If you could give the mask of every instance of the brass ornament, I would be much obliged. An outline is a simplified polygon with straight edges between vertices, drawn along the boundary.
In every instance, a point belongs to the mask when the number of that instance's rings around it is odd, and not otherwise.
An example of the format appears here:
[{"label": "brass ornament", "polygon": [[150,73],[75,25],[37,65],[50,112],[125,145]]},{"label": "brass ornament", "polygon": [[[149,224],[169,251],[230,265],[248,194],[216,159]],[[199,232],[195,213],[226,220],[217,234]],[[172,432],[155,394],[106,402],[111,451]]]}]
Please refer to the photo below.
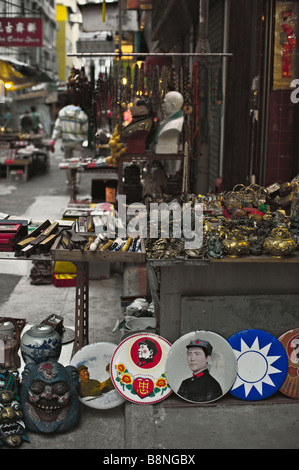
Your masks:
[{"label": "brass ornament", "polygon": [[278,226],[272,230],[269,236],[265,240],[263,247],[265,252],[275,257],[282,257],[291,255],[296,249],[297,245],[293,239],[288,229],[282,226]]},{"label": "brass ornament", "polygon": [[230,233],[227,233],[226,238],[222,242],[223,247],[225,254],[231,257],[245,256],[250,254],[250,244],[247,238],[237,229],[233,229]]}]

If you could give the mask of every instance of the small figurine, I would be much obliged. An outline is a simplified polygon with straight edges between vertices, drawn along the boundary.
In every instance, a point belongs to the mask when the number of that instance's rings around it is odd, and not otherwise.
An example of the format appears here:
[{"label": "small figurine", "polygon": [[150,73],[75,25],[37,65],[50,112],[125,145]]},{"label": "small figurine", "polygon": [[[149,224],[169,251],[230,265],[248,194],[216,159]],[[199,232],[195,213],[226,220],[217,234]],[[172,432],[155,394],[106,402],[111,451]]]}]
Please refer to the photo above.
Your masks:
[{"label": "small figurine", "polygon": [[26,427],[30,430],[36,432],[48,433],[55,432],[64,432],[74,427],[77,422],[79,415],[79,407],[78,392],[79,380],[78,373],[75,367],[71,366],[66,367],[55,361],[49,361],[38,364],[32,363],[27,364],[22,374],[23,379],[21,385],[21,401]]},{"label": "small figurine", "polygon": [[19,390],[18,392],[19,377],[17,369],[0,366],[0,446],[5,444],[11,447],[18,447],[23,441],[30,442],[25,433],[26,429],[23,419],[23,411],[20,403]]},{"label": "small figurine", "polygon": [[265,236],[263,235],[258,235],[256,239],[250,246],[250,254],[254,256],[258,256],[262,255],[263,251],[263,245],[265,240]]},{"label": "small figurine", "polygon": [[290,226],[289,230],[293,238],[297,244],[298,246],[299,240],[299,215],[298,211],[296,211],[291,215],[290,220]]},{"label": "small figurine", "polygon": [[131,109],[132,119],[128,125],[123,128],[122,133],[122,139],[126,144],[126,149],[127,153],[144,153],[148,146],[153,128],[152,104],[150,99],[146,97],[135,97]]},{"label": "small figurine", "polygon": [[223,258],[223,251],[222,244],[220,236],[216,235],[211,235],[208,240],[207,254],[208,258],[214,258],[219,259]]},{"label": "small figurine", "polygon": [[165,96],[162,104],[163,120],[160,125],[155,136],[154,143],[156,144],[155,153],[160,154],[178,154],[178,145],[179,137],[183,127],[184,115],[182,108],[184,102],[183,97],[178,91],[169,91]]}]

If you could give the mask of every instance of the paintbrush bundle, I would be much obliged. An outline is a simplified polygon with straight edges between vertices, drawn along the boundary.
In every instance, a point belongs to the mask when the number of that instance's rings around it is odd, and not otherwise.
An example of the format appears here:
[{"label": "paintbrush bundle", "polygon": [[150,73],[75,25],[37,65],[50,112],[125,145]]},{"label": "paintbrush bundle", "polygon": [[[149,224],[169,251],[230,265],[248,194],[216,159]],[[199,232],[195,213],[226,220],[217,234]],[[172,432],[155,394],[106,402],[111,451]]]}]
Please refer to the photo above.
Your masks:
[{"label": "paintbrush bundle", "polygon": [[58,232],[59,222],[53,222],[52,224],[47,220],[41,224],[35,229],[26,237],[18,242],[15,248],[15,256],[23,256],[28,257],[35,253],[47,253],[54,242],[57,235],[59,231],[64,230],[61,228]]}]

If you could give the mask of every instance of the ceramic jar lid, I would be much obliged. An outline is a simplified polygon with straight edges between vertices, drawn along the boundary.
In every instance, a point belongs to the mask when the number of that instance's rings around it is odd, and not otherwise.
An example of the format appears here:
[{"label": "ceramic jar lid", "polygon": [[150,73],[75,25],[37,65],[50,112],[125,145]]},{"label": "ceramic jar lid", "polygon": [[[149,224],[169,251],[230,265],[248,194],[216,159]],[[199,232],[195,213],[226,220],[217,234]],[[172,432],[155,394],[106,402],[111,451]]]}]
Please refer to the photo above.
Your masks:
[{"label": "ceramic jar lid", "polygon": [[279,390],[285,395],[292,398],[299,399],[299,328],[287,331],[278,338],[285,350],[288,358],[288,370],[286,378]]},{"label": "ceramic jar lid", "polygon": [[115,387],[123,397],[132,402],[142,404],[149,404],[156,403],[164,399],[170,395],[172,391],[167,381],[165,371],[166,358],[171,346],[169,342],[156,334],[140,333],[128,337],[121,342],[114,353],[111,362],[111,376]]},{"label": "ceramic jar lid", "polygon": [[264,399],[274,394],[282,385],[286,377],[288,366],[288,361],[286,353],[283,346],[277,338],[271,334],[265,331],[257,329],[251,329],[238,332],[230,337],[228,341],[233,349],[237,359],[238,365],[238,370],[237,377],[230,391],[233,396],[245,400],[254,401]]},{"label": "ceramic jar lid", "polygon": [[37,324],[39,325],[35,325],[30,328],[27,333],[31,336],[41,337],[42,338],[56,333],[53,327],[49,325],[45,324]]},{"label": "ceramic jar lid", "polygon": [[0,323],[0,337],[3,336],[7,336],[7,337],[12,339],[14,336],[14,326],[10,321],[7,321]]},{"label": "ceramic jar lid", "polygon": [[110,362],[117,345],[107,342],[101,342],[88,345],[77,351],[71,360],[70,364],[78,369],[80,382],[79,385],[79,400],[89,407],[97,409],[108,409],[116,407],[122,404],[125,400],[118,392],[113,385],[110,375]]},{"label": "ceramic jar lid", "polygon": [[191,332],[179,338],[172,346],[167,358],[166,365],[166,376],[173,391],[181,398],[187,401],[195,403],[206,403],[214,401],[220,398],[229,391],[236,378],[237,364],[235,356],[231,347],[225,339],[216,333],[202,330]]}]

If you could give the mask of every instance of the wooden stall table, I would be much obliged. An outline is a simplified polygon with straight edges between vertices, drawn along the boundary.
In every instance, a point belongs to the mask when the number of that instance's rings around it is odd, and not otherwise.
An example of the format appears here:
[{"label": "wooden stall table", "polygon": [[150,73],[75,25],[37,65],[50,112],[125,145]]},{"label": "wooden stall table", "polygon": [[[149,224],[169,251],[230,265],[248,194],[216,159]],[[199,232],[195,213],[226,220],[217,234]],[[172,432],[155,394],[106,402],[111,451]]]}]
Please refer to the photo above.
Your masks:
[{"label": "wooden stall table", "polygon": [[105,166],[106,167],[100,167],[83,165],[80,163],[75,164],[68,166],[66,165],[62,165],[59,167],[63,170],[70,170],[70,201],[76,201],[77,196],[78,192],[77,177],[78,174],[84,175],[85,174],[91,175],[95,174],[100,175],[107,178],[112,175],[117,181],[117,168]]},{"label": "wooden stall table", "polygon": [[298,327],[299,277],[299,254],[297,253],[285,258],[275,258],[267,255],[217,259],[206,260],[198,259],[185,259],[153,260],[147,259],[147,265],[149,284],[157,318],[158,331],[160,335],[173,342],[186,333],[197,330],[208,330],[216,332],[227,339],[235,332],[250,328],[256,328],[265,330],[277,337],[289,330]]},{"label": "wooden stall table", "polygon": [[28,181],[31,170],[32,172],[33,164],[33,155],[30,155],[25,158],[21,158],[9,159],[5,160],[6,172],[6,177],[8,181],[12,181],[12,171],[15,170],[17,171],[18,169],[22,171],[24,176],[23,181]]},{"label": "wooden stall table", "polygon": [[[89,343],[89,263],[106,262],[114,262],[145,263],[145,250],[142,242],[142,251],[138,252],[121,252],[97,251],[93,252],[89,251],[81,251],[77,249],[69,250],[57,246],[59,241],[58,239],[53,245],[51,251],[52,258],[56,261],[67,261],[71,262],[75,265],[77,270],[76,281],[75,319],[75,334],[73,354]],[[90,233],[88,236],[92,236]]]},{"label": "wooden stall table", "polygon": [[100,175],[104,177],[110,177],[108,176],[112,174],[112,175],[117,177],[117,168],[111,167],[93,167],[81,166],[83,167],[70,168],[71,172],[70,195],[70,199],[71,201],[75,201],[77,196],[78,190],[77,183],[76,185],[77,177],[77,173],[86,174],[95,174]]}]

